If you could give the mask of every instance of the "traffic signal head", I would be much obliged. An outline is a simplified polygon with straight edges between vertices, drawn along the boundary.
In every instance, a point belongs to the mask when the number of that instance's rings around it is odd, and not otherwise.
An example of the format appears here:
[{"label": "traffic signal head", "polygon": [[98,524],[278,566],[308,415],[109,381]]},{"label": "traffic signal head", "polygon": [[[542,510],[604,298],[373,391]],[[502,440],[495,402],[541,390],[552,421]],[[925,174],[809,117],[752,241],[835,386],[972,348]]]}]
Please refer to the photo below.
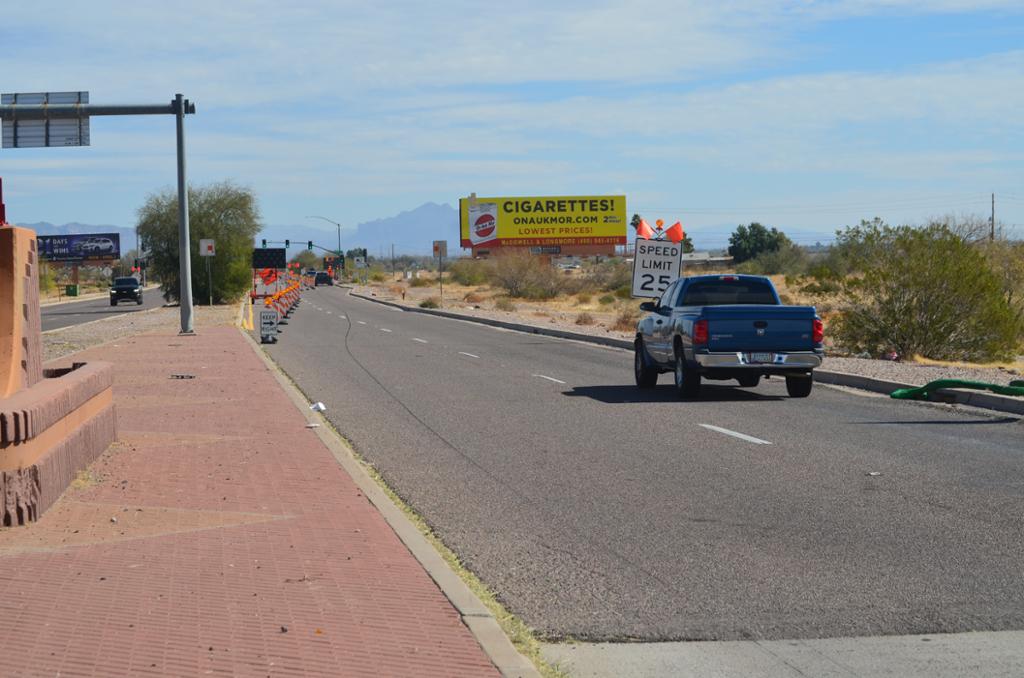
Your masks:
[{"label": "traffic signal head", "polygon": [[287,249],[290,245],[290,241],[291,240],[287,239],[285,241],[285,246]]},{"label": "traffic signal head", "polygon": [[308,250],[311,251],[313,250],[313,243],[310,239],[310,241],[308,241],[307,246]]},{"label": "traffic signal head", "polygon": [[262,239],[262,248],[265,249],[266,249],[267,245],[267,241],[266,239]]}]

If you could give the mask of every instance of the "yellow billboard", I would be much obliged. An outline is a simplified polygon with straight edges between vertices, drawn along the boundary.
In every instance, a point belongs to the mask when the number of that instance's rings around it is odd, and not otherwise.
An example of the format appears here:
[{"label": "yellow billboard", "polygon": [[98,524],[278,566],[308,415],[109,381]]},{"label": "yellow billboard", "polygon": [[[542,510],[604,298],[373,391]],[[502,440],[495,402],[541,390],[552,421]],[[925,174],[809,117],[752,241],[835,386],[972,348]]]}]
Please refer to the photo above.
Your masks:
[{"label": "yellow billboard", "polygon": [[460,198],[461,247],[477,247],[578,245],[614,245],[627,243],[626,228],[627,224],[625,196],[613,196],[494,197]]}]

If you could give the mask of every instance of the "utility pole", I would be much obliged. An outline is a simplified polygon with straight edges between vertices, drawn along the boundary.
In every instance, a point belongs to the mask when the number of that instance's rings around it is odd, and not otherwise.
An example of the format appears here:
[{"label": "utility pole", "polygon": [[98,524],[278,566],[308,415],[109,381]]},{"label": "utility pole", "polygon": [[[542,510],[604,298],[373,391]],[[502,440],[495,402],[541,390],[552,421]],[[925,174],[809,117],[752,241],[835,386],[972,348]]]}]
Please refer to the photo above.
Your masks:
[{"label": "utility pole", "polygon": [[995,237],[995,201],[994,192],[991,195],[991,204],[990,241],[994,241]]}]

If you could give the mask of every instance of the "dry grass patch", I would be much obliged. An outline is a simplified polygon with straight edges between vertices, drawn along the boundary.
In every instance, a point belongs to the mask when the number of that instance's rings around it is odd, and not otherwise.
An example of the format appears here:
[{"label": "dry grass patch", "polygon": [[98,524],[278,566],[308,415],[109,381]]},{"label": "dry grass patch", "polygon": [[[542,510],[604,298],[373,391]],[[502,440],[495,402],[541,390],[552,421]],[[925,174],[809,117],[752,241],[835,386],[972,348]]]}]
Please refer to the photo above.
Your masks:
[{"label": "dry grass patch", "polygon": [[586,312],[582,312],[577,315],[575,320],[575,324],[580,325],[591,325],[595,324],[595,318],[591,314]]}]

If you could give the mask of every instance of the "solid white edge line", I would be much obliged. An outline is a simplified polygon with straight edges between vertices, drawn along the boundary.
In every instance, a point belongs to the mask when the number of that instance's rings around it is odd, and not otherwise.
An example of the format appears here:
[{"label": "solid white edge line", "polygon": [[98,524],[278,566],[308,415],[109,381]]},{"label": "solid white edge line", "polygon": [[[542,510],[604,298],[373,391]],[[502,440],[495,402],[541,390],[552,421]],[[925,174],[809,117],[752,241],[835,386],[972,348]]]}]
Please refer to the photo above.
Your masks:
[{"label": "solid white edge line", "polygon": [[412,340],[413,341],[425,344],[428,344],[429,342],[425,340],[418,338],[413,337]]},{"label": "solid white edge line", "polygon": [[539,374],[533,374],[532,376],[544,379],[560,384],[566,384],[567,382],[551,377],[545,375]]},{"label": "solid white edge line", "polygon": [[701,427],[727,435],[741,439],[752,443],[764,445],[771,445],[771,442],[741,433],[713,425],[705,424],[699,424]]},{"label": "solid white edge line", "polygon": [[459,352],[460,355],[464,355],[473,358],[477,358],[479,360],[480,356],[473,354],[465,352]]}]

